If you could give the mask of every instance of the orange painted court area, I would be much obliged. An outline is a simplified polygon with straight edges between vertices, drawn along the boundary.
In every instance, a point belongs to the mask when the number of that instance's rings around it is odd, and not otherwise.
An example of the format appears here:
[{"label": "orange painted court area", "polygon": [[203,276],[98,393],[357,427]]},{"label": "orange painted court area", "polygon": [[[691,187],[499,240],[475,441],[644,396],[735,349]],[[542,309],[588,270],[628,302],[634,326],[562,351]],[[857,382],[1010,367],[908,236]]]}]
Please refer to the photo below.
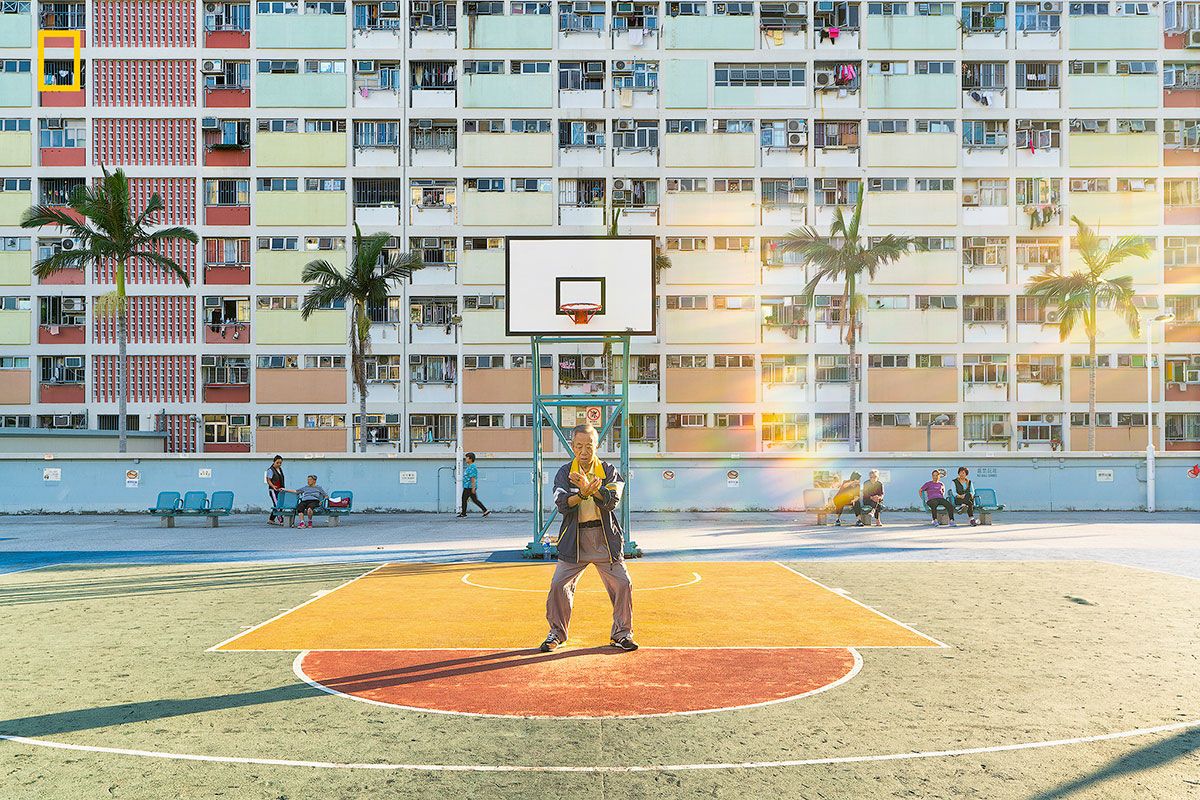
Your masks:
[{"label": "orange painted court area", "polygon": [[495,651],[330,651],[306,653],[299,666],[306,678],[328,690],[376,703],[457,713],[544,717],[598,717],[689,713],[776,702],[817,691],[851,675],[855,668],[855,655],[845,648],[771,649],[642,649],[632,655],[605,646],[601,648],[570,648],[543,654],[534,649]]},{"label": "orange painted court area", "polygon": [[[390,564],[375,570],[217,646],[220,651],[273,650],[524,650],[539,643],[546,634],[545,596],[555,564]],[[774,562],[634,562],[627,564],[634,583],[634,632],[643,648],[781,648],[938,647],[939,643],[885,616],[887,609],[873,610]],[[568,648],[607,646],[611,623],[611,605],[595,571],[588,569],[578,585]]]}]

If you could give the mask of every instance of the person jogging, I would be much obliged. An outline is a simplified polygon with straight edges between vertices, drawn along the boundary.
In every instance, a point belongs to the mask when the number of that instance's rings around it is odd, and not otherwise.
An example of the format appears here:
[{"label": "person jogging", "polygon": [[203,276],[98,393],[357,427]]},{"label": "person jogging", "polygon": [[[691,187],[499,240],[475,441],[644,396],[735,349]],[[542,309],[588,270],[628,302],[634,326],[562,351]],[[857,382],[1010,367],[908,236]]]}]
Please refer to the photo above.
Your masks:
[{"label": "person jogging", "polygon": [[546,617],[550,627],[548,635],[539,648],[543,652],[550,652],[567,641],[576,584],[589,563],[595,565],[613,605],[610,645],[626,652],[639,648],[632,635],[632,583],[624,561],[624,535],[616,514],[625,482],[614,465],[602,461],[597,457],[598,433],[591,424],[582,424],[572,430],[571,445],[575,456],[571,463],[562,466],[555,476],[553,494],[555,505],[562,517],[558,543],[558,559],[546,603]]},{"label": "person jogging", "polygon": [[285,480],[282,456],[276,455],[265,473],[264,478],[268,491],[271,504],[268,520],[269,524],[276,525],[284,525],[284,518],[282,514],[276,515],[274,510],[278,505],[278,496],[285,486]]},{"label": "person jogging", "polygon": [[461,510],[457,517],[466,517],[468,513],[468,501],[474,502],[483,512],[484,517],[488,516],[490,512],[479,499],[477,494],[478,474],[478,468],[475,463],[476,457],[474,452],[468,452],[465,456],[466,466],[464,472],[461,500]]}]

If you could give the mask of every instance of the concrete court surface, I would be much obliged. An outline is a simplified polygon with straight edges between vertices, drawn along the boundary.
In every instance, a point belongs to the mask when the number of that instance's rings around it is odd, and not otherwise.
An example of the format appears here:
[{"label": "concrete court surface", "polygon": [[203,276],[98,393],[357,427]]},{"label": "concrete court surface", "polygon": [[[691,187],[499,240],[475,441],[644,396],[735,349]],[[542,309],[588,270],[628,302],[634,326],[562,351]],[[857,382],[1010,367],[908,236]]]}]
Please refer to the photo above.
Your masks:
[{"label": "concrete court surface", "polygon": [[[1040,798],[1200,798],[1200,525],[1182,514],[1001,514],[995,527],[933,529],[921,514],[893,514],[887,528],[816,528],[805,514],[634,514],[635,536],[648,558],[630,563],[636,586],[652,589],[653,564],[671,565],[714,583],[711,562],[774,562],[863,607],[944,643],[945,647],[851,647],[855,668],[824,690],[757,707],[680,716],[559,719],[453,714],[454,693],[437,695],[445,709],[373,705],[302,679],[305,651],[208,652],[222,642],[295,608],[316,608],[385,564],[462,562],[462,569],[520,570],[519,552],[528,538],[530,516],[356,515],[341,527],[289,530],[267,527],[260,516],[234,516],[215,531],[186,520],[170,531],[140,516],[0,517],[0,706],[1,798],[184,797],[274,798],[441,797],[561,797]],[[366,681],[374,692],[429,684],[429,670],[411,678],[413,652],[372,651],[363,672],[334,675],[336,686]],[[438,675],[479,692],[489,668],[457,666]],[[409,629],[438,629],[437,594],[422,620],[412,604],[403,611]],[[552,565],[533,563],[519,585],[537,587]],[[655,627],[646,622],[641,655],[655,655]],[[582,647],[560,655],[590,665],[597,657]],[[672,692],[671,673],[637,677]],[[534,590],[523,600],[534,615],[541,598]],[[523,673],[509,668],[501,673],[509,685]],[[554,664],[534,664],[545,681]],[[477,571],[480,585],[503,582]],[[779,617],[805,609],[783,606]]]}]

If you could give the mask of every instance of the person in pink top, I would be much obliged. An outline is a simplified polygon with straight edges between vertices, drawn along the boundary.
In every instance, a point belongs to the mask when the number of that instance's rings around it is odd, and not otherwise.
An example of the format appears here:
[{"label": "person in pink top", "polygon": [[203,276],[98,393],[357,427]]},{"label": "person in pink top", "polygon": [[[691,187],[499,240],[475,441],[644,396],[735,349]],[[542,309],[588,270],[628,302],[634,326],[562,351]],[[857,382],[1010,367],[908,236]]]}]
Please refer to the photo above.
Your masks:
[{"label": "person in pink top", "polygon": [[954,519],[954,506],[946,498],[946,490],[940,479],[943,473],[936,468],[932,473],[931,480],[923,485],[919,490],[919,495],[931,512],[933,524],[938,526],[937,511],[939,507],[944,508],[949,516],[949,526],[956,526]]}]

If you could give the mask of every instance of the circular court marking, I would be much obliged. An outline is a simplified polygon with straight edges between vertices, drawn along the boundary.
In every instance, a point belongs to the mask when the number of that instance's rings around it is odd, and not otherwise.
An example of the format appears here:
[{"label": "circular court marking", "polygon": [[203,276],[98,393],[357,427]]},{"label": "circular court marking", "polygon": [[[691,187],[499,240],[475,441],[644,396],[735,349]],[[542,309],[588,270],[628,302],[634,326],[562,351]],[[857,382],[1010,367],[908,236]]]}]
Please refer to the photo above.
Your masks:
[{"label": "circular court marking", "polygon": [[536,765],[410,764],[333,762],[178,753],[71,744],[33,738],[0,734],[0,739],[25,745],[81,752],[89,752],[175,760],[348,770],[447,772],[623,773],[671,772],[684,771],[774,769],[778,768],[940,758],[1045,748],[1124,739],[1200,727],[1200,719],[1077,738],[1039,741],[951,750],[907,752],[883,754],[751,762],[637,765],[582,766]]},{"label": "circular court marking", "polygon": [[[485,585],[469,580],[471,573],[467,572],[462,576],[461,581],[465,584],[479,588],[496,590],[539,593],[546,594],[547,588],[525,588]],[[686,587],[700,582],[702,578],[698,572],[692,572],[693,578],[685,582],[671,585],[646,587],[634,586],[632,591],[653,591]],[[577,589],[576,593],[590,592],[601,593],[606,590],[600,589]]]},{"label": "circular court marking", "polygon": [[[292,665],[296,676],[314,687],[340,697],[406,710],[471,716],[558,719],[636,718],[709,713],[757,707],[796,700],[834,688],[855,677],[864,663],[856,650],[844,648],[714,649],[643,649],[632,655],[607,647],[555,651],[547,654],[529,650],[309,651],[299,654]],[[572,699],[568,709],[560,699],[569,693]]]}]

